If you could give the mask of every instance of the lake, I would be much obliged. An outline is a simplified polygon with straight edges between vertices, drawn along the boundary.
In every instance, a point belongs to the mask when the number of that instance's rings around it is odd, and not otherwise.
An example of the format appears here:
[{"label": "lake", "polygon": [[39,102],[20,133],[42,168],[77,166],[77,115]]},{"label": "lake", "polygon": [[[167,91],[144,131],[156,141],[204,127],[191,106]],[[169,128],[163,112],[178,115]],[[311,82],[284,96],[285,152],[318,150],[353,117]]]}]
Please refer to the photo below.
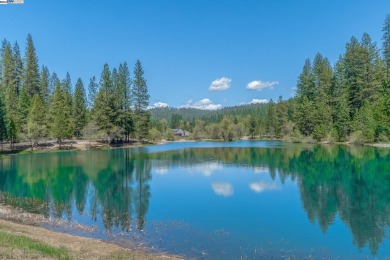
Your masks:
[{"label": "lake", "polygon": [[199,259],[256,259],[290,257],[339,258],[343,259],[378,258],[390,257],[390,150],[370,147],[360,147],[341,145],[312,145],[292,144],[275,141],[237,141],[228,143],[218,142],[193,142],[175,143],[137,148],[8,156],[0,160],[0,202],[53,218],[60,218],[94,228],[92,232],[48,226],[54,230],[108,240],[126,246],[147,248],[152,252],[164,252]]}]

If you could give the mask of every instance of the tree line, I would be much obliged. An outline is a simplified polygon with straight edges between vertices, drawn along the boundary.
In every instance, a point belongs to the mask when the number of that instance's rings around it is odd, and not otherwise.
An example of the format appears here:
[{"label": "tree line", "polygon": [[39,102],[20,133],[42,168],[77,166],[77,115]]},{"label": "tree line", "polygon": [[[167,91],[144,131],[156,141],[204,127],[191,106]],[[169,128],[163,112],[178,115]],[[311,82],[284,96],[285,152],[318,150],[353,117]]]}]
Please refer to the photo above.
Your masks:
[{"label": "tree line", "polygon": [[38,141],[53,138],[57,139],[60,145],[66,139],[78,138],[101,139],[110,143],[116,141],[129,142],[131,137],[143,142],[148,137],[150,125],[150,113],[146,110],[149,103],[149,95],[143,68],[139,59],[135,64],[133,77],[131,77],[127,63],[120,64],[118,68],[110,69],[108,64],[104,64],[99,83],[95,77],[91,78],[88,87],[88,96],[81,77],[77,79],[74,90],[69,72],[64,79],[60,80],[55,72],[51,73],[46,66],[39,67],[38,59],[31,34],[28,34],[25,55],[22,59],[18,43],[12,44],[5,39],[2,43],[0,54],[0,142],[9,141],[11,148],[14,148],[14,143],[20,141],[30,141],[32,145],[38,144]]},{"label": "tree line", "polygon": [[246,115],[236,115],[240,108],[234,107],[229,109],[230,114],[214,112],[209,112],[209,117],[204,116],[190,119],[179,111],[175,111],[170,120],[165,119],[153,122],[154,133],[160,132],[164,133],[166,125],[176,126],[194,132],[195,139],[202,138],[207,138],[229,140],[246,136],[253,138],[282,138],[293,141],[326,141],[331,142],[338,141],[343,142],[347,141],[360,143],[367,142],[384,142],[389,141],[390,135],[390,15],[386,16],[383,28],[383,41],[381,50],[371,39],[369,35],[365,33],[360,40],[354,37],[346,45],[345,50],[333,67],[325,56],[319,53],[315,55],[314,60],[307,59],[298,78],[295,97],[285,100],[280,96],[276,103],[271,99],[267,105],[257,110],[248,110]]}]

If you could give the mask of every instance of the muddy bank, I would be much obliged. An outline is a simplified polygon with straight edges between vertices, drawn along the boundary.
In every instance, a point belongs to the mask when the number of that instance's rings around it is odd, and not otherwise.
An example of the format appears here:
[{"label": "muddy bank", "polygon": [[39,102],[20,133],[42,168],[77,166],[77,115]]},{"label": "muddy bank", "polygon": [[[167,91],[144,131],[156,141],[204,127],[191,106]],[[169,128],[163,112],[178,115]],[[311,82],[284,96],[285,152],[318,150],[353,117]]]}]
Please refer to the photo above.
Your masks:
[{"label": "muddy bank", "polygon": [[[39,226],[37,226],[49,223],[52,225],[75,225],[75,228],[82,229],[85,227],[74,223],[72,224],[65,224],[66,221],[56,220],[51,220],[39,214],[27,213],[9,206],[0,205],[0,232],[17,236],[21,235],[27,237],[56,248],[62,248],[67,251],[71,259],[161,259],[183,259],[179,257],[163,254],[152,254],[143,251],[123,248],[117,245],[105,242],[97,239],[80,237],[52,231]],[[13,247],[3,243],[0,247],[0,257],[3,259],[52,259],[49,257],[45,257],[34,252],[31,252]]]}]

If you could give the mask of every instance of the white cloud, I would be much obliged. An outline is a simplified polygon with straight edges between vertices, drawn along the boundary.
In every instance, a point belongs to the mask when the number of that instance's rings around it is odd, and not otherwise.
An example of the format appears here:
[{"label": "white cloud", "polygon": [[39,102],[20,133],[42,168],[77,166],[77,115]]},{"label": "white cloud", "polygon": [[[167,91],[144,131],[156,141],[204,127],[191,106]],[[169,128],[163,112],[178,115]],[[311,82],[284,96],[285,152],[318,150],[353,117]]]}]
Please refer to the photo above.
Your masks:
[{"label": "white cloud", "polygon": [[268,88],[273,89],[273,86],[278,85],[279,83],[278,81],[268,82],[264,82],[260,80],[256,80],[249,83],[248,83],[246,88],[247,90],[251,90],[262,91],[264,89]]},{"label": "white cloud", "polygon": [[279,189],[277,185],[274,183],[268,183],[260,181],[258,182],[253,182],[249,184],[250,189],[256,193],[261,193],[265,191],[274,190],[275,190]]},{"label": "white cloud", "polygon": [[231,85],[232,80],[228,78],[224,77],[222,77],[222,78],[214,80],[209,87],[209,90],[212,91],[224,91],[229,89]]},{"label": "white cloud", "polygon": [[251,99],[253,100],[248,103],[249,104],[265,104],[269,102],[269,100],[265,99]]},{"label": "white cloud", "polygon": [[203,110],[216,110],[222,108],[222,105],[220,104],[214,104],[210,99],[206,98],[203,99],[194,103],[192,103],[192,100],[189,100],[186,104],[179,107],[180,108],[193,108]]},{"label": "white cloud", "polygon": [[230,183],[222,182],[213,182],[212,185],[213,190],[215,194],[220,195],[226,197],[231,196],[235,193],[234,192],[232,185]]},{"label": "white cloud", "polygon": [[162,102],[158,102],[153,105],[151,106],[146,107],[148,108],[146,109],[161,108],[166,108],[170,106],[166,103]]}]

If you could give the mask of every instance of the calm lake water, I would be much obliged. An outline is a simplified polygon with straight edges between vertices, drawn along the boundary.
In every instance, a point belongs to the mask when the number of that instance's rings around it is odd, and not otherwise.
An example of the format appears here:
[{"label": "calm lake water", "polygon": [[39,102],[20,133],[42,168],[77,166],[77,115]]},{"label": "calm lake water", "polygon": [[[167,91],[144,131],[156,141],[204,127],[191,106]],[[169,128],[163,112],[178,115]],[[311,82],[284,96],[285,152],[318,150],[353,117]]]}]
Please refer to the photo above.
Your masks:
[{"label": "calm lake water", "polygon": [[140,148],[9,156],[0,160],[0,202],[26,210],[72,221],[95,228],[93,232],[66,230],[61,231],[110,240],[123,245],[147,247],[154,252],[166,252],[199,259],[252,259],[277,258],[293,256],[300,259],[305,257],[353,259],[390,257],[390,150],[367,147],[353,147],[333,145],[303,145],[261,141],[239,141],[230,143],[202,142],[174,143]]}]

